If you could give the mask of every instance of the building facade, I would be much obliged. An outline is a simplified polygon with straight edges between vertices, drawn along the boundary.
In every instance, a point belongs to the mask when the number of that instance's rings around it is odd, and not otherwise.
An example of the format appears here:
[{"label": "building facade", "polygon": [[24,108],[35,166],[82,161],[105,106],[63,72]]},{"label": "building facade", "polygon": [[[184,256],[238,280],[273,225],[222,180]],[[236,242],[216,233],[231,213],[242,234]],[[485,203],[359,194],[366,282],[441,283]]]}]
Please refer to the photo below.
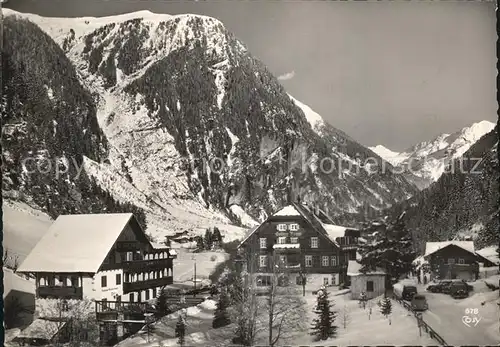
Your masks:
[{"label": "building facade", "polygon": [[361,271],[362,265],[354,260],[350,260],[348,266],[348,270],[347,274],[350,278],[350,293],[351,299],[356,300],[360,299],[362,293],[365,293],[367,300],[372,299],[384,294],[386,291],[386,282],[387,274],[381,269],[376,269],[378,270],[362,273]]},{"label": "building facade", "polygon": [[471,281],[477,279],[479,272],[479,260],[474,250],[474,246],[472,241],[449,241],[445,242],[427,242],[426,247],[426,252],[424,258],[429,264],[431,280],[436,279],[461,279]]},{"label": "building facade", "polygon": [[323,285],[338,285],[347,281],[347,262],[356,258],[357,242],[359,230],[333,225],[327,216],[320,210],[311,206],[292,203],[269,217],[261,224],[252,230],[239,246],[240,251],[243,256],[247,271],[252,277],[257,287],[268,287],[273,276],[278,276],[278,285],[284,286],[291,285],[302,285],[302,278],[306,279],[307,286],[316,289]]},{"label": "building facade", "polygon": [[[134,216],[130,214],[93,214],[91,215],[67,215],[59,216],[18,269],[18,272],[33,274],[36,280],[35,319],[50,320],[61,318],[71,318],[77,310],[79,315],[96,314],[98,320],[105,320],[99,315],[107,311],[106,319],[118,319],[119,307],[131,305],[142,303],[155,298],[163,287],[173,283],[173,253],[165,246],[150,242]],[[143,316],[134,315],[133,320],[144,319],[142,310],[134,310]],[[120,331],[111,329],[116,338],[119,338]],[[121,316],[125,322],[129,317]],[[127,332],[121,331],[121,335]]]}]

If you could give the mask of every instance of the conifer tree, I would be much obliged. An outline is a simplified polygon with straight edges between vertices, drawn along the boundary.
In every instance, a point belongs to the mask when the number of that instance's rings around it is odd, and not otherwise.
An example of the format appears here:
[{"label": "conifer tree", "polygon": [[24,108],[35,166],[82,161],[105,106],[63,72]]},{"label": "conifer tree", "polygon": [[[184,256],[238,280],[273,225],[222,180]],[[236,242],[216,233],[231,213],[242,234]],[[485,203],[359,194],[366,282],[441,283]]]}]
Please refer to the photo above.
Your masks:
[{"label": "conifer tree", "polygon": [[157,318],[160,318],[170,313],[170,311],[167,302],[168,296],[166,290],[162,289],[164,290],[161,290],[160,294],[156,300],[156,311],[155,313]]},{"label": "conifer tree", "polygon": [[204,240],[205,249],[207,250],[211,250],[212,249],[213,241],[213,235],[210,229],[207,228],[205,233]]},{"label": "conifer tree", "polygon": [[412,263],[416,256],[416,252],[414,248],[410,232],[406,228],[402,219],[404,213],[393,222],[386,220],[373,223],[364,228],[369,232],[378,231],[372,242],[365,244],[360,247],[361,263],[362,267],[360,272],[365,272],[374,271],[378,268],[382,268],[393,278],[399,279],[402,275],[410,272],[412,268]]},{"label": "conifer tree", "polygon": [[[387,297],[385,297],[382,300],[380,307],[381,313],[387,318],[388,318],[392,312],[392,304],[391,300]],[[389,317],[389,325],[390,323],[391,325],[391,321]]]},{"label": "conifer tree", "polygon": [[216,305],[216,309],[214,313],[214,318],[211,326],[215,329],[221,327],[227,326],[230,322],[229,314],[227,310],[229,306],[229,297],[226,288],[221,288],[220,292],[219,299]]},{"label": "conifer tree", "polygon": [[321,290],[318,292],[317,303],[314,312],[318,317],[313,320],[312,331],[310,334],[314,336],[316,341],[325,340],[331,337],[335,337],[337,332],[337,327],[338,326],[334,325],[336,317],[336,312],[332,310],[333,305],[331,304],[326,290]]},{"label": "conifer tree", "polygon": [[175,331],[175,337],[178,338],[178,344],[181,346],[183,346],[185,342],[185,338],[186,326],[184,319],[182,315],[179,315],[179,318],[176,324]]}]

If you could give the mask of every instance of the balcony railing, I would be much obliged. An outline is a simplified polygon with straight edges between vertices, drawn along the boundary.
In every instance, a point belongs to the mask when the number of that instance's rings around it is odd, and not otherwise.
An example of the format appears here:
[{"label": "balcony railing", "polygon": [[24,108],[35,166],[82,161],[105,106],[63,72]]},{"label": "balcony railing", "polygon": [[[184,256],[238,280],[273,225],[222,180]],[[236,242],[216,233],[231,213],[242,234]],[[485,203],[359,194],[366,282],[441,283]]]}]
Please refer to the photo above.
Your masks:
[{"label": "balcony railing", "polygon": [[164,258],[160,259],[144,260],[139,260],[123,262],[123,268],[125,272],[144,272],[158,270],[162,270],[166,268],[172,268],[172,258]]},{"label": "balcony railing", "polygon": [[51,286],[39,286],[36,291],[37,298],[50,298],[73,299],[83,299],[83,291],[81,287],[73,287]]},{"label": "balcony railing", "polygon": [[152,279],[134,282],[123,282],[123,288],[124,294],[137,291],[149,289],[158,287],[162,287],[173,283],[173,276],[167,276],[159,278],[155,279]]}]

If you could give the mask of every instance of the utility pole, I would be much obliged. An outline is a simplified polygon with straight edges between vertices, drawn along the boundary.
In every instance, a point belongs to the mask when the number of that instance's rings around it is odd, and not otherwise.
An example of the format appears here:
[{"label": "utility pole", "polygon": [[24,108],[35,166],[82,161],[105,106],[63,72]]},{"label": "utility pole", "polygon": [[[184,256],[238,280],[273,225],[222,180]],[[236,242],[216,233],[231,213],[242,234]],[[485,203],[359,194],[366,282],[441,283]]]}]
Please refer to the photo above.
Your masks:
[{"label": "utility pole", "polygon": [[194,287],[194,291],[193,296],[196,297],[196,258],[193,254],[192,258],[194,261],[194,275],[193,279]]}]

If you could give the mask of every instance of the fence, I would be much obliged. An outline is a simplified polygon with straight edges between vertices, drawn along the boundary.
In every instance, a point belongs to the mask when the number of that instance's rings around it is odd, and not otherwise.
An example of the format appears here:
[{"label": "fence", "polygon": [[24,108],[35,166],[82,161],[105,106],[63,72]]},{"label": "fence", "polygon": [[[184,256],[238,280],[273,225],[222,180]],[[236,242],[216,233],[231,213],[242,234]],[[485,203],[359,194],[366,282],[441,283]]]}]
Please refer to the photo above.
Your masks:
[{"label": "fence", "polygon": [[399,303],[405,308],[412,313],[419,322],[419,326],[424,329],[426,333],[428,333],[431,338],[437,341],[440,345],[445,346],[449,346],[441,336],[425,322],[420,314],[412,309],[411,305],[407,302],[393,295],[393,299]]}]

